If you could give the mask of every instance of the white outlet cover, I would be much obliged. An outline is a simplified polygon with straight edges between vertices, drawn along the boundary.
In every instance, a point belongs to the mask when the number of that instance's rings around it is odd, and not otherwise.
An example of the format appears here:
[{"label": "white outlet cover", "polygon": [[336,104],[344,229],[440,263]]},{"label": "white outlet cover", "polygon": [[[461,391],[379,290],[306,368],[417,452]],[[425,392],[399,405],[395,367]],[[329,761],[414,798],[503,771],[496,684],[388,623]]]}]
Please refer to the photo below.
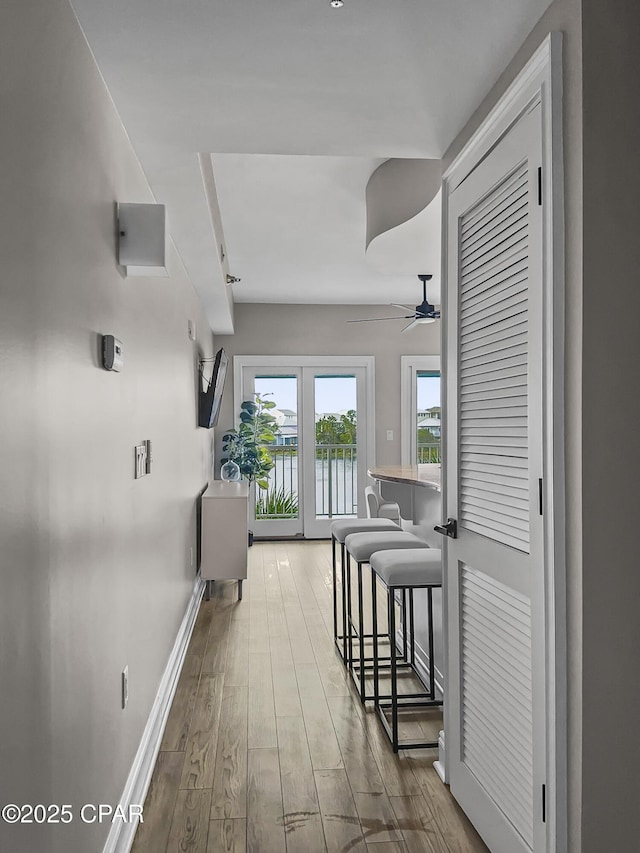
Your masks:
[{"label": "white outlet cover", "polygon": [[122,694],[121,698],[122,704],[123,711],[127,706],[129,693],[128,686],[129,675],[128,670],[128,664],[122,672],[122,680],[121,684]]},{"label": "white outlet cover", "polygon": [[193,320],[188,320],[188,336],[191,341],[196,341],[197,334],[196,325]]}]

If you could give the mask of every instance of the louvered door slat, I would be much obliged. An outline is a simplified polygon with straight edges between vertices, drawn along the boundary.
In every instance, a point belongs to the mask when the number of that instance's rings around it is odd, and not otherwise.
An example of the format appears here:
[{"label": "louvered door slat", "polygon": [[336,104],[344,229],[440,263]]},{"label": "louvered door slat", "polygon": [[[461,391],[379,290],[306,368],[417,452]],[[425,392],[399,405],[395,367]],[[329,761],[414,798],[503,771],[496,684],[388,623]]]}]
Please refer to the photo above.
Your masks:
[{"label": "louvered door slat", "polygon": [[526,271],[521,271],[516,275],[512,276],[506,281],[502,282],[494,288],[488,291],[483,291],[482,298],[480,293],[474,298],[465,301],[465,306],[461,313],[461,317],[468,318],[479,313],[488,308],[498,311],[503,307],[503,303],[512,299],[514,294],[526,293],[528,286],[526,275]]},{"label": "louvered door slat", "polygon": [[[528,320],[527,253],[519,258],[516,275],[512,274],[513,252],[526,248],[528,239],[527,168],[522,167],[482,202],[482,211],[473,211],[468,216],[470,227],[465,227],[465,217],[461,224],[459,297],[460,311],[459,341],[460,353],[459,398],[461,429],[473,418],[474,433],[462,432],[460,438],[460,521],[471,529],[523,550],[527,550],[529,537],[528,492],[523,488],[523,498],[511,510],[503,504],[489,500],[481,488],[485,474],[491,474],[507,486],[528,484],[528,436],[526,425],[528,410],[527,374]],[[482,429],[482,421],[491,419],[492,429],[501,425],[501,418],[523,417],[524,425],[517,431],[517,441]],[[492,363],[491,378],[487,381],[487,361],[499,354],[508,356]],[[494,294],[485,275],[498,285]],[[492,217],[492,201],[497,214]]]},{"label": "louvered door slat", "polygon": [[491,281],[502,282],[508,277],[510,272],[518,271],[524,265],[526,270],[528,251],[527,244],[517,247],[514,251],[503,253],[491,263],[485,264],[473,272],[465,271],[466,287],[470,299],[478,296]]},{"label": "louvered door slat", "polygon": [[527,252],[519,252],[508,258],[501,258],[501,263],[491,272],[486,272],[473,276],[467,275],[465,294],[465,304],[471,304],[473,300],[480,298],[490,289],[499,287],[503,284],[508,284],[520,278],[523,272],[527,272]]},{"label": "louvered door slat", "polygon": [[485,238],[490,239],[526,216],[526,207],[527,203],[526,192],[514,200],[513,200],[495,215],[487,219],[485,223],[480,224],[477,228],[464,234],[467,244],[471,247],[481,244]]},{"label": "louvered door slat", "polygon": [[[509,818],[526,841],[532,846],[532,755],[527,746],[532,743],[531,680],[531,633],[530,608],[526,598],[469,566],[464,566],[461,575],[462,640],[461,655],[462,671],[465,687],[462,720],[464,757],[465,763],[495,800],[508,808]],[[500,714],[500,725],[490,725]],[[523,749],[517,750],[516,744],[528,745]],[[505,620],[512,626],[505,631]],[[487,607],[487,599],[491,598],[491,607]]]},{"label": "louvered door slat", "polygon": [[503,321],[516,318],[517,322],[523,322],[521,314],[526,313],[527,295],[526,288],[524,292],[512,294],[497,305],[487,305],[472,315],[468,315],[464,318],[465,322],[465,330],[461,340],[465,343],[472,338],[473,333],[486,329],[495,332],[514,324],[502,325]]},{"label": "louvered door slat", "polygon": [[504,180],[493,194],[485,199],[478,202],[474,209],[461,224],[461,231],[463,235],[468,234],[484,223],[495,214],[496,210],[502,209],[514,199],[523,196],[522,183],[522,168]]},{"label": "louvered door slat", "polygon": [[461,264],[461,271],[471,273],[488,264],[494,265],[496,259],[504,254],[510,253],[517,245],[527,245],[527,224],[526,215],[506,221],[504,230],[498,232],[491,238],[486,234],[480,233],[478,241],[472,245],[465,243],[465,256]]}]

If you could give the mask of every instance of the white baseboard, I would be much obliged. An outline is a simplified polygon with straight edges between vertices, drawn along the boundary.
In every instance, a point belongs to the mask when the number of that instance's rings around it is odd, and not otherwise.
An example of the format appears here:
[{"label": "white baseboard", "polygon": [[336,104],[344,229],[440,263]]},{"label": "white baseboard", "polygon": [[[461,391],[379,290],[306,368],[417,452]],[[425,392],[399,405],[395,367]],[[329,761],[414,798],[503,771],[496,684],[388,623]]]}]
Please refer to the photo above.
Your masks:
[{"label": "white baseboard", "polygon": [[433,767],[443,783],[448,784],[448,780],[446,774],[446,758],[445,735],[445,731],[441,730],[439,733],[439,745],[438,743],[439,755],[438,759],[434,762]]},{"label": "white baseboard", "polygon": [[[148,790],[169,713],[204,589],[205,583],[198,574],[188,605],[162,678],[119,804],[124,814],[129,814],[130,805],[143,804]],[[137,827],[137,822],[114,821],[111,825],[111,829],[102,853],[129,853],[131,848]]]}]

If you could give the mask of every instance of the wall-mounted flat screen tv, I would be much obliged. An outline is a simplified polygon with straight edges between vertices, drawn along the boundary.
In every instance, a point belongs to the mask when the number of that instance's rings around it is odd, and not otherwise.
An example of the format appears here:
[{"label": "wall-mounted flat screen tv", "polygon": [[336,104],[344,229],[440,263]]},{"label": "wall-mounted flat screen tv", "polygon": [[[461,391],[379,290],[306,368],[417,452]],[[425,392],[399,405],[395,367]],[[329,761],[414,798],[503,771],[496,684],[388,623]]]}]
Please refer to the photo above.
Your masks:
[{"label": "wall-mounted flat screen tv", "polygon": [[216,353],[211,377],[206,388],[200,388],[199,402],[198,425],[207,428],[213,428],[217,423],[220,410],[229,358],[222,348]]}]

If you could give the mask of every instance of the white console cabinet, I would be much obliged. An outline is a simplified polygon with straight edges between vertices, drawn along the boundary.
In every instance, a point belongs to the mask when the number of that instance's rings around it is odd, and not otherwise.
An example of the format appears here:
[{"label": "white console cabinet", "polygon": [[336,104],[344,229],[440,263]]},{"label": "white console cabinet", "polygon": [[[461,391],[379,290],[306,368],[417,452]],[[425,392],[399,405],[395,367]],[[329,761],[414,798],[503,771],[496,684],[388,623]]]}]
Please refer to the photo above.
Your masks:
[{"label": "white console cabinet", "polygon": [[238,599],[242,599],[242,582],[247,577],[248,545],[248,511],[249,485],[245,482],[228,482],[215,480],[202,495],[201,522],[201,576],[207,583],[206,596],[208,601],[210,593],[210,582],[214,580],[231,579],[238,579]]}]

